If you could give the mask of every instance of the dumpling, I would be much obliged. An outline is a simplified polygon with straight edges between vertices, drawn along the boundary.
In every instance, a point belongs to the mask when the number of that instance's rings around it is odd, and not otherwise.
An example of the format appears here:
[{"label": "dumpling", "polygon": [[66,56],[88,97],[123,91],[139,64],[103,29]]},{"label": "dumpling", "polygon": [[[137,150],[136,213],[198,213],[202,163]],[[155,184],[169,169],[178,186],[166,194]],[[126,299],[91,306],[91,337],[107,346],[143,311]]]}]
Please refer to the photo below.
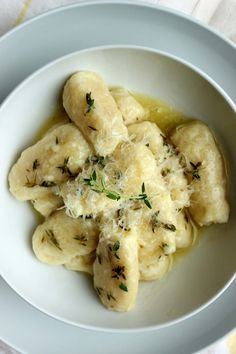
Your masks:
[{"label": "dumpling", "polygon": [[68,270],[79,271],[87,273],[91,275],[93,275],[93,263],[95,259],[96,255],[96,251],[92,251],[91,253],[81,256],[76,256],[66,263],[65,262],[65,266]]},{"label": "dumpling", "polygon": [[146,121],[137,124],[133,124],[128,127],[129,134],[132,141],[141,143],[150,149],[155,157],[158,170],[160,174],[161,174],[175,204],[175,207],[180,209],[189,206],[190,202],[191,189],[189,187],[187,181],[184,174],[184,170],[180,163],[180,159],[172,145],[168,143],[167,139],[165,136],[155,123]]},{"label": "dumpling", "polygon": [[10,191],[18,200],[32,200],[47,197],[52,191],[54,187],[59,185],[70,178],[78,174],[82,165],[84,164],[91,151],[87,143],[78,129],[72,124],[67,123],[59,126],[54,129],[35,144],[23,151],[20,157],[10,171],[9,176]]},{"label": "dumpling", "polygon": [[122,141],[127,139],[127,129],[123,122],[121,113],[118,109],[114,100],[108,88],[102,78],[97,73],[86,71],[79,71],[68,80],[64,88],[63,97],[63,104],[66,111],[69,116],[79,128],[85,137],[93,147],[96,153],[101,156],[105,156],[111,154],[118,144]]},{"label": "dumpling", "polygon": [[[155,159],[149,149],[141,144],[127,143],[123,143],[118,145],[113,154],[108,157],[102,168],[98,164],[86,166],[75,181],[68,181],[61,187],[60,192],[66,206],[68,214],[78,218],[79,215],[96,214],[107,209],[115,208],[118,209],[123,199],[113,200],[109,198],[109,192],[98,193],[95,187],[87,185],[86,181],[96,172],[96,182],[100,190],[104,187],[101,183],[105,184],[106,190],[118,193],[122,196],[131,197],[137,196],[142,193],[142,184],[144,183],[148,193],[153,191],[150,186],[153,184],[160,189],[160,185],[157,180]],[[156,192],[154,187],[154,194]]]},{"label": "dumpling", "polygon": [[50,193],[42,198],[32,200],[31,202],[34,207],[39,213],[45,217],[47,217],[54,211],[58,208],[62,206],[63,206],[63,202],[62,198],[58,196],[51,193]]},{"label": "dumpling", "polygon": [[122,312],[131,310],[135,303],[138,289],[139,275],[138,254],[137,231],[133,228],[126,231],[117,225],[114,225],[112,220],[109,220],[104,227],[101,225],[102,230],[96,252],[96,259],[93,266],[94,278],[94,287],[102,303],[109,309]]},{"label": "dumpling", "polygon": [[185,165],[185,170],[192,188],[193,192],[191,196],[191,203],[189,210],[191,215],[197,224],[201,226],[216,223],[224,223],[228,221],[229,215],[229,205],[226,196],[226,174],[222,156],[218,148],[211,132],[207,125],[199,121],[193,121],[179,126],[171,133],[171,140],[183,157]]},{"label": "dumpling", "polygon": [[110,91],[112,95],[115,100],[118,107],[122,115],[125,125],[128,125],[137,122],[143,121],[147,117],[147,113],[143,106],[129,93],[129,91],[123,88],[119,87],[115,87],[115,88],[110,89]]},{"label": "dumpling", "polygon": [[40,225],[36,229],[33,235],[32,242],[34,253],[39,260],[45,263],[57,265],[68,263],[73,257],[86,255],[95,250],[97,245],[99,232],[97,223],[94,219],[82,218],[74,219],[67,216],[64,210],[56,212],[50,216]]}]

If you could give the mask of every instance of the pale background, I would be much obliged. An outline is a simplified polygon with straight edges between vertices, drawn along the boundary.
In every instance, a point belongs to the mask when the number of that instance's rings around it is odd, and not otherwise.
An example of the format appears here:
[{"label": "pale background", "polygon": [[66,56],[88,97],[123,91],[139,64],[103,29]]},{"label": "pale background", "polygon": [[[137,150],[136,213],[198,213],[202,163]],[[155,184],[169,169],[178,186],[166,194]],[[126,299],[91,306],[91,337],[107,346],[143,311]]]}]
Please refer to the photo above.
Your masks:
[{"label": "pale background", "polygon": [[[153,4],[157,4],[172,8],[185,13],[205,23],[206,23],[231,40],[236,43],[236,0],[145,0],[145,1]],[[81,1],[82,0],[0,0],[0,36],[27,19],[53,8]],[[236,332],[232,332],[228,337],[221,340],[210,348],[202,351],[201,354],[236,354]],[[0,354],[19,354],[14,350],[12,349],[4,343],[0,341]]]}]

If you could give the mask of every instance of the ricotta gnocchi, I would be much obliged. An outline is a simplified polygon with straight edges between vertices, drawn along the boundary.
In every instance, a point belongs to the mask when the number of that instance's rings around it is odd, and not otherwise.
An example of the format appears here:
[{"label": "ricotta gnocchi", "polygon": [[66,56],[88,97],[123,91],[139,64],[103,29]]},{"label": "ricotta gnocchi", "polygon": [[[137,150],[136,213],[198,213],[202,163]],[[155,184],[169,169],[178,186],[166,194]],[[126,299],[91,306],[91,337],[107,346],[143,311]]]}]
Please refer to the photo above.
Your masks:
[{"label": "ricotta gnocchi", "polygon": [[[109,88],[97,72],[79,71],[70,77],[65,85],[62,98],[64,107],[70,121],[51,127],[39,141],[22,152],[9,174],[9,188],[14,197],[21,201],[31,201],[32,205],[44,218],[44,222],[36,227],[32,239],[32,247],[36,256],[40,261],[49,265],[64,265],[68,270],[88,273],[93,279],[94,288],[103,305],[110,310],[125,312],[134,308],[138,291],[139,281],[161,280],[172,267],[173,258],[178,250],[190,248],[196,239],[198,226],[227,222],[229,215],[229,207],[226,196],[226,177],[223,159],[210,129],[202,122],[198,120],[191,121],[180,119],[181,124],[171,124],[172,129],[161,129],[169,120],[173,111],[156,106],[143,105],[141,101],[124,88]],[[153,123],[156,111],[159,119],[162,111],[162,125]]]}]

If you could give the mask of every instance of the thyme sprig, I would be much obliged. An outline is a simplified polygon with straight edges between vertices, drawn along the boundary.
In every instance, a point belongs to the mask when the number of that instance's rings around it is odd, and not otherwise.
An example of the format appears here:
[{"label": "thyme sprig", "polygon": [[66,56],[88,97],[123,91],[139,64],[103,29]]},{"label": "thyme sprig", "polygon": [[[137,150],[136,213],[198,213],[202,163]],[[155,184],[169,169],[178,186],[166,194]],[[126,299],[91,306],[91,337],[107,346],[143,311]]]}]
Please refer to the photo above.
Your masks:
[{"label": "thyme sprig", "polygon": [[107,188],[104,177],[101,177],[100,184],[97,180],[97,175],[95,170],[93,170],[89,178],[84,178],[84,184],[90,186],[92,191],[96,192],[97,193],[101,193],[105,194],[107,198],[118,201],[118,200],[122,199],[135,200],[142,200],[148,208],[152,209],[152,206],[150,201],[149,200],[145,190],[145,185],[143,181],[141,188],[141,192],[139,195],[135,196],[131,196],[123,195],[118,192],[107,189]]}]

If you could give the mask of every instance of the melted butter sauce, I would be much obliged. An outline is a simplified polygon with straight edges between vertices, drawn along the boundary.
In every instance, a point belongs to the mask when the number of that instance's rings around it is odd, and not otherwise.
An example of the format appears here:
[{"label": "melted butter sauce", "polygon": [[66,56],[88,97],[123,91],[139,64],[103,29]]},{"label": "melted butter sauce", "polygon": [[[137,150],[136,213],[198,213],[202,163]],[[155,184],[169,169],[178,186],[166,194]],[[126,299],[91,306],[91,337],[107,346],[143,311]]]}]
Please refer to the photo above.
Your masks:
[{"label": "melted butter sauce", "polygon": [[188,118],[181,113],[177,111],[170,106],[166,104],[166,103],[151,97],[140,94],[134,94],[134,96],[139,103],[145,108],[146,108],[149,113],[148,118],[149,121],[155,122],[162,131],[167,134],[170,130],[179,125],[185,122]]},{"label": "melted butter sauce", "polygon": [[[182,124],[191,119],[185,116],[164,102],[155,98],[141,94],[137,93],[132,93],[135,98],[149,113],[147,119],[157,124],[160,129],[166,134],[172,129],[178,125]],[[60,106],[53,114],[46,119],[33,139],[33,143],[35,143],[45,135],[53,126],[64,123],[68,122],[69,118],[62,106]],[[199,234],[199,227],[197,231],[197,236],[192,245],[186,248],[182,249],[178,249],[173,255],[173,265],[181,260],[198,244],[201,237],[204,233],[202,229]],[[38,221],[41,223],[44,218],[33,208]]]},{"label": "melted butter sauce", "polygon": [[37,132],[33,139],[33,143],[35,143],[43,137],[46,133],[50,131],[50,130],[53,126],[68,122],[69,119],[63,107],[59,107],[57,110],[44,121],[40,128]]}]

